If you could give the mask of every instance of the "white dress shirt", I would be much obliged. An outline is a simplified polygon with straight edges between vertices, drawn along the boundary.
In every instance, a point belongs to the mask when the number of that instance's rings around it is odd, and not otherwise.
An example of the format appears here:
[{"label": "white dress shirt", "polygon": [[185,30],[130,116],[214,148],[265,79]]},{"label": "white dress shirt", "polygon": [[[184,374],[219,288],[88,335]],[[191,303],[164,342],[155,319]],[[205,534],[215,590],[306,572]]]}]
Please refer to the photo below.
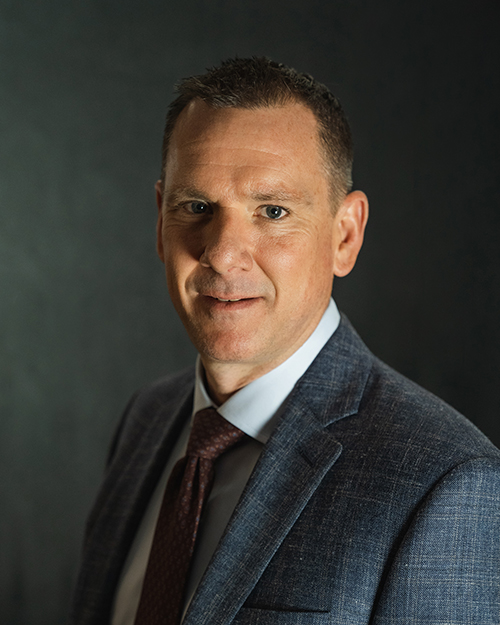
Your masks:
[{"label": "white dress shirt", "polygon": [[[220,406],[215,406],[222,416],[249,436],[242,445],[228,451],[217,460],[213,486],[208,500],[205,505],[186,591],[186,610],[232,514],[264,446],[281,416],[280,409],[299,379],[306,371],[338,326],[341,317],[332,298],[328,307],[315,330],[303,345],[281,365],[239,390]],[[144,516],[125,563],[116,594],[111,625],[133,625],[139,601],[155,528],[165,487],[174,464],[184,455],[193,418],[184,427],[174,448]],[[192,417],[200,410],[214,405],[208,394],[203,381],[203,369],[198,356]]]}]

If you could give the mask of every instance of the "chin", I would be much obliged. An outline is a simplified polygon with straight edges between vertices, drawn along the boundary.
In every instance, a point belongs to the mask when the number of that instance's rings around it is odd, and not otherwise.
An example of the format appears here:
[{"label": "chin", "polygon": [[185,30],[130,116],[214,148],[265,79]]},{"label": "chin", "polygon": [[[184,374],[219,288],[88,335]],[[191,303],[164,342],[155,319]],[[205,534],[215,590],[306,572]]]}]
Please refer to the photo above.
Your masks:
[{"label": "chin", "polygon": [[224,333],[220,336],[216,337],[199,337],[193,341],[201,356],[205,357],[213,361],[224,363],[242,363],[246,362],[250,363],[254,362],[259,351],[255,343],[246,337],[236,336],[232,336],[231,333]]}]

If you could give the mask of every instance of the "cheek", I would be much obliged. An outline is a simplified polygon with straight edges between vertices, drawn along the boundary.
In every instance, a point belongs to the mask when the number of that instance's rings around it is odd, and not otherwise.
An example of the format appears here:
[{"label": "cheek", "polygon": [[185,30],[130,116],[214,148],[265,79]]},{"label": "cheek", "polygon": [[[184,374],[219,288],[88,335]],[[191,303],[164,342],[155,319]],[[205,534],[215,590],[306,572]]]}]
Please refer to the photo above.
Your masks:
[{"label": "cheek", "polygon": [[314,268],[309,248],[296,241],[291,245],[276,244],[266,246],[261,252],[256,261],[260,268],[272,283],[275,289],[277,300],[281,299],[290,303],[303,298],[309,287],[311,279],[314,279]]},{"label": "cheek", "polygon": [[183,295],[186,290],[185,285],[192,268],[193,263],[188,255],[184,254],[181,250],[176,250],[175,245],[166,250],[165,259],[165,272],[168,291],[173,302],[179,301],[183,299]]},{"label": "cheek", "polygon": [[259,255],[256,261],[268,276],[281,290],[306,292],[316,289],[324,289],[333,278],[333,256],[331,239],[318,229],[314,229],[314,231],[299,235],[295,234],[277,239],[262,241],[259,247]]},{"label": "cheek", "polygon": [[176,222],[172,218],[163,220],[162,238],[164,247],[167,251],[172,250],[171,254],[187,254],[192,256],[196,256],[197,251],[201,244],[201,238],[202,234],[198,228],[189,227]]},{"label": "cheek", "polygon": [[265,274],[274,281],[282,279],[289,274],[293,274],[296,270],[298,262],[298,251],[300,247],[295,237],[283,237],[274,238],[266,237],[261,237],[254,249],[254,259],[256,263]]},{"label": "cheek", "polygon": [[197,251],[198,245],[195,237],[186,235],[188,234],[182,229],[178,228],[170,228],[164,229],[163,236],[163,240],[164,254],[167,274],[182,274],[193,264],[197,262]]}]

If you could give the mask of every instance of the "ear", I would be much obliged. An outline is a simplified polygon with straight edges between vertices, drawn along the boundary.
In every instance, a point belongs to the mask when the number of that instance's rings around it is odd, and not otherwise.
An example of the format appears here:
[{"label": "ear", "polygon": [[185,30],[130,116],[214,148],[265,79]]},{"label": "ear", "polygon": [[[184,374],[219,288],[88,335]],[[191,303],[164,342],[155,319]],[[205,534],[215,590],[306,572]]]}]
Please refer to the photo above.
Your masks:
[{"label": "ear", "polygon": [[162,214],[163,196],[163,188],[162,181],[158,180],[155,184],[156,197],[156,201],[158,209],[158,216],[156,229],[157,243],[157,253],[161,261],[164,262],[164,252],[162,234],[163,212]]},{"label": "ear", "polygon": [[368,200],[366,195],[360,191],[354,191],[347,195],[339,208],[335,217],[336,224],[335,226],[334,275],[338,277],[342,277],[348,274],[354,266],[363,242],[365,228],[368,218]]}]

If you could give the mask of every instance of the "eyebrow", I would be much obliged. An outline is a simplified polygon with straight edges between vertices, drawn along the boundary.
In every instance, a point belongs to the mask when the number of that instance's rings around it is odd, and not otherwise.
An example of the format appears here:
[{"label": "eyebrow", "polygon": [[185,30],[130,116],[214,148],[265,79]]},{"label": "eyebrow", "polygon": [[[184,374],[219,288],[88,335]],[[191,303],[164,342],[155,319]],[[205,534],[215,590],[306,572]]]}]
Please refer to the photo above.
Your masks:
[{"label": "eyebrow", "polygon": [[195,198],[204,201],[209,202],[208,197],[202,192],[194,187],[180,187],[170,190],[165,199],[166,203],[172,205],[186,200]]},{"label": "eyebrow", "polygon": [[309,196],[309,194],[297,193],[277,188],[269,191],[257,191],[250,193],[250,196],[253,200],[261,202],[280,202],[287,203],[289,202],[311,204],[312,200]]},{"label": "eyebrow", "polygon": [[[249,198],[257,202],[282,203],[294,202],[292,203],[303,203],[310,206],[313,202],[309,194],[290,191],[278,188],[271,188],[268,190],[262,190],[250,191]],[[196,199],[204,201],[208,203],[212,202],[206,194],[195,187],[182,187],[171,189],[166,197],[166,204],[173,205],[189,199]]]}]

